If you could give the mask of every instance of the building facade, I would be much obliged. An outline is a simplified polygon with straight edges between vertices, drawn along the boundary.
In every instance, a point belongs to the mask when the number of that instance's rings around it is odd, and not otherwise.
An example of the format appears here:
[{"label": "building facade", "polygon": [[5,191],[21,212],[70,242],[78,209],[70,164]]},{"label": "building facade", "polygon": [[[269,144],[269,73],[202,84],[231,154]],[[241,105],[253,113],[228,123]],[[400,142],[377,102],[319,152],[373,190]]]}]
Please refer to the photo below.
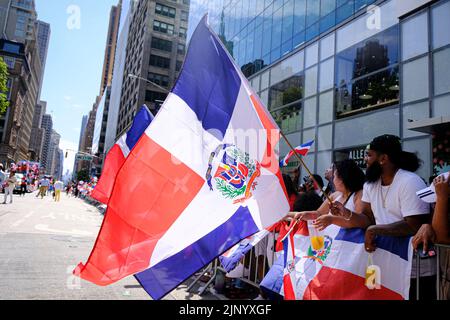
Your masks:
[{"label": "building facade", "polygon": [[29,148],[30,152],[30,160],[36,162],[40,161],[41,152],[44,142],[45,130],[42,126],[42,121],[43,117],[46,112],[47,102],[43,101],[39,101],[39,103],[35,106],[35,110],[34,114]]},{"label": "building facade", "polygon": [[[130,126],[138,109],[145,103],[155,115],[160,105],[173,85],[178,76],[185,55],[189,10],[189,0],[169,0],[153,1],[140,0],[135,2],[132,10],[129,28],[129,33],[134,37],[128,37],[127,42],[124,70],[120,97],[120,105],[118,115],[118,123],[116,133],[116,139],[126,132]],[[141,78],[129,77],[130,74]]]},{"label": "building facade", "polygon": [[[88,119],[88,115],[84,115],[82,118],[80,134],[79,140],[78,151],[81,151],[81,148],[82,142],[85,132],[87,125]],[[75,177],[77,172],[78,166],[78,162],[77,157],[75,157],[73,175]]]},{"label": "building facade", "polygon": [[0,132],[2,132],[2,138],[0,142],[0,161],[9,163],[30,159],[32,154],[29,149],[34,113],[38,98],[42,73],[42,69],[37,39],[37,16],[33,0],[24,1],[20,0],[0,0],[0,24],[2,31],[0,43],[0,54],[7,64],[9,73],[8,84],[10,105],[5,115],[0,116]]},{"label": "building facade", "polygon": [[[424,163],[418,174],[426,180],[433,174],[449,169],[448,119],[450,112],[450,3],[446,0],[438,1],[417,0],[363,1],[326,0],[280,1],[228,1],[222,1],[222,6],[207,6],[211,11],[210,22],[258,94],[290,142],[295,145],[314,139],[315,143],[305,161],[311,170],[323,176],[332,161],[353,158],[363,167],[365,147],[376,136],[387,133],[400,136],[405,150],[417,153]],[[280,157],[289,152],[286,142],[280,141]],[[289,174],[300,164],[293,160],[285,170]],[[420,124],[415,121],[432,121],[432,125]]]},{"label": "building facade", "polygon": [[103,161],[105,157],[105,142],[107,125],[109,106],[110,103],[111,87],[106,87],[102,98],[99,103],[97,110],[95,121],[93,138],[92,149],[92,154],[96,156],[93,161],[93,168],[95,168],[95,172],[96,176],[100,176],[103,165]]},{"label": "building facade", "polygon": [[134,1],[124,0],[122,3],[119,31],[116,48],[116,53],[113,72],[113,76],[111,86],[111,92],[105,141],[105,154],[109,151],[116,142],[118,120],[121,98],[122,87],[124,76],[124,70],[125,64],[127,43],[132,12],[134,7]]}]

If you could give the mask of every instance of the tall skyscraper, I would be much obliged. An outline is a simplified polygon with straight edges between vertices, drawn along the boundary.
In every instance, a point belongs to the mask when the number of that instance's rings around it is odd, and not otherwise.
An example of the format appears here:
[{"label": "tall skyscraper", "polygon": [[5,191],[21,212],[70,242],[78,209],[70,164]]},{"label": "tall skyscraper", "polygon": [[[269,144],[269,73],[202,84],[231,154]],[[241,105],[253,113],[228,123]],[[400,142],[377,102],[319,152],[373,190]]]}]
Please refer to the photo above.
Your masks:
[{"label": "tall skyscraper", "polygon": [[107,39],[106,42],[104,62],[103,69],[100,92],[100,96],[103,96],[103,93],[106,87],[111,85],[113,74],[115,54],[118,35],[122,3],[122,0],[119,0],[118,5],[111,8]]},{"label": "tall skyscraper", "polygon": [[39,56],[41,63],[41,73],[39,91],[38,98],[39,100],[42,87],[45,70],[49,44],[50,40],[51,30],[50,24],[39,20],[37,22],[37,40],[39,51]]},{"label": "tall skyscraper", "polygon": [[33,119],[32,129],[29,149],[31,154],[30,156],[32,161],[40,161],[40,156],[42,147],[44,142],[45,130],[42,126],[42,121],[43,117],[46,112],[47,102],[43,101],[39,101],[39,103],[35,107],[35,111]]},{"label": "tall skyscraper", "polygon": [[41,127],[45,130],[44,137],[44,141],[41,153],[40,162],[42,168],[44,168],[44,172],[45,172],[50,169],[51,169],[52,155],[50,151],[51,145],[51,140],[53,129],[53,121],[51,115],[45,114],[43,117],[42,121],[42,125]]},{"label": "tall skyscraper", "polygon": [[[146,104],[155,115],[162,101],[166,98],[168,92],[172,87],[179,74],[185,56],[189,9],[189,1],[173,1],[163,0],[159,1],[149,0],[137,0],[132,11],[129,29],[129,34],[134,36],[128,36],[122,87],[116,138],[120,137],[130,126],[139,107]],[[146,79],[158,85],[157,86],[138,78],[128,76],[132,75]]]}]

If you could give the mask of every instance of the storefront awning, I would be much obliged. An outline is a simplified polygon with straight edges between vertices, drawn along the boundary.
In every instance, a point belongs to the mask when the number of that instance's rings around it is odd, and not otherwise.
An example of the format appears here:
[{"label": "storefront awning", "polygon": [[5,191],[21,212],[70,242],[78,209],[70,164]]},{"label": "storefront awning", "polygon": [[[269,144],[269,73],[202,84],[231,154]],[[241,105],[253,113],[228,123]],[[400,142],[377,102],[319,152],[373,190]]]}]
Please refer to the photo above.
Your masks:
[{"label": "storefront awning", "polygon": [[432,134],[440,132],[444,132],[450,130],[450,116],[444,116],[442,117],[437,117],[414,121],[407,124],[407,129],[424,133]]}]

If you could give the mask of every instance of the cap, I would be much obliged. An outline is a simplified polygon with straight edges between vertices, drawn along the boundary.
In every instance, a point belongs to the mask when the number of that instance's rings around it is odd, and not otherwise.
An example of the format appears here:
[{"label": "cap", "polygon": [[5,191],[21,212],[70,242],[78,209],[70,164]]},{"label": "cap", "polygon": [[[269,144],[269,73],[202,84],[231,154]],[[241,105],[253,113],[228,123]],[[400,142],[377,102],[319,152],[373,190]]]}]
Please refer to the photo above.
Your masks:
[{"label": "cap", "polygon": [[381,153],[388,154],[394,154],[401,153],[402,151],[401,139],[398,136],[386,134],[381,136],[380,136],[373,139],[371,143],[369,144],[368,149]]}]

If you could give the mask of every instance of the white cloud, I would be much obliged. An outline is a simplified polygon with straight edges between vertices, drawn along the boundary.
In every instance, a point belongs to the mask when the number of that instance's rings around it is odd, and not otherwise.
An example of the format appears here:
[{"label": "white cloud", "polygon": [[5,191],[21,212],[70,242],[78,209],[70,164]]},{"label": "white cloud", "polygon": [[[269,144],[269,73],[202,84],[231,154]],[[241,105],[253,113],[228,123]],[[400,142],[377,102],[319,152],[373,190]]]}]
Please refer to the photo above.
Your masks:
[{"label": "white cloud", "polygon": [[64,96],[64,100],[68,101],[72,100],[72,97],[70,96]]}]

